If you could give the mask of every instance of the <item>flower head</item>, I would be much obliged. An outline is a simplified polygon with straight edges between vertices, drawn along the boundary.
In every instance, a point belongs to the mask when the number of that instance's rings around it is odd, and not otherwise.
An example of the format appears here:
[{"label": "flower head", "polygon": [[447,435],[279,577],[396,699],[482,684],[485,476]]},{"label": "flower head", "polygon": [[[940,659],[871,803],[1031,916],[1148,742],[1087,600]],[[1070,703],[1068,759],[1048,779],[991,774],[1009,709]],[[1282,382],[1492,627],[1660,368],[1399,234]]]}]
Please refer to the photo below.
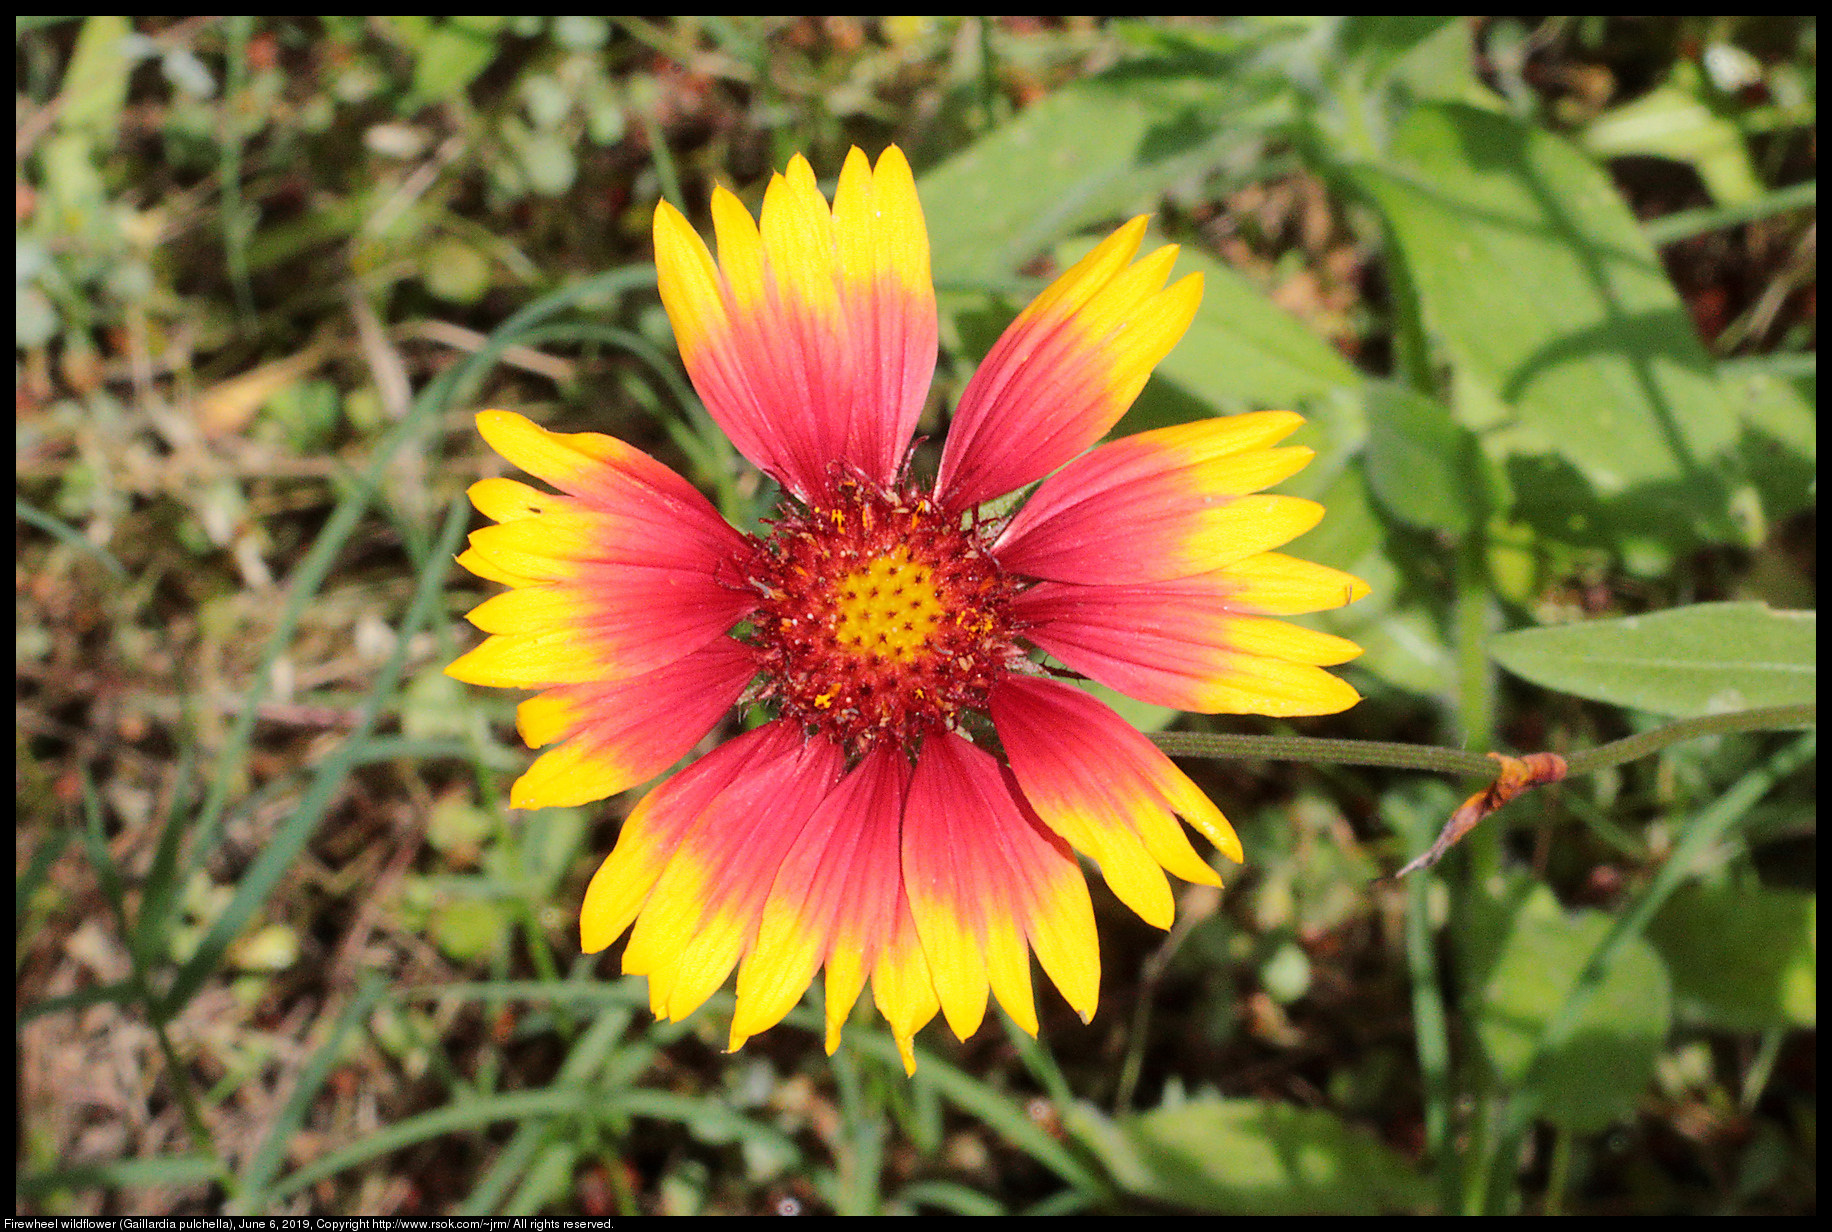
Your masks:
[{"label": "flower head", "polygon": [[[1090,899],[1074,853],[1092,858],[1119,899],[1160,928],[1173,918],[1167,870],[1191,882],[1221,883],[1178,824],[1180,816],[1233,861],[1243,857],[1230,823],[1177,767],[1106,705],[1059,677],[1084,676],[1147,702],[1210,713],[1323,714],[1351,706],[1357,693],[1323,669],[1359,653],[1354,644],[1274,618],[1341,605],[1367,592],[1356,578],[1271,551],[1317,523],[1319,505],[1260,491],[1301,469],[1311,451],[1274,446],[1301,423],[1287,412],[1236,415],[1149,432],[1096,447],[1187,327],[1201,298],[1199,274],[1167,285],[1174,245],[1135,260],[1146,220],[1129,222],[1054,282],[1008,328],[961,395],[932,485],[909,475],[910,441],[932,377],[938,333],[925,230],[908,162],[891,146],[874,166],[853,149],[830,207],[802,157],[769,184],[759,222],[726,190],[712,198],[718,260],[672,206],[657,206],[654,237],[662,298],[695,389],[741,453],[781,483],[786,498],[767,536],[739,534],[687,482],[634,448],[601,434],[553,434],[507,411],[477,417],[487,443],[559,494],[496,477],[473,486],[472,500],[496,524],[474,533],[460,564],[509,588],[470,614],[489,638],[448,670],[469,683],[542,690],[517,710],[523,738],[544,752],[510,790],[516,808],[585,804],[651,779],[683,757],[743,698],[765,702],[776,717],[727,741],[654,789],[638,804],[585,894],[583,948],[596,953],[631,928],[623,969],[648,976],[652,1008],[666,1019],[690,1014],[738,969],[731,1047],[781,1020],[824,966],[829,1050],[866,983],[912,1068],[911,1036],[939,1011],[963,1039],[980,1025],[990,993],[1025,1030],[1036,1032],[1030,953],[1084,1021],[1095,1012],[1100,967]],[[982,518],[981,504],[1042,480],[1013,517]]]}]

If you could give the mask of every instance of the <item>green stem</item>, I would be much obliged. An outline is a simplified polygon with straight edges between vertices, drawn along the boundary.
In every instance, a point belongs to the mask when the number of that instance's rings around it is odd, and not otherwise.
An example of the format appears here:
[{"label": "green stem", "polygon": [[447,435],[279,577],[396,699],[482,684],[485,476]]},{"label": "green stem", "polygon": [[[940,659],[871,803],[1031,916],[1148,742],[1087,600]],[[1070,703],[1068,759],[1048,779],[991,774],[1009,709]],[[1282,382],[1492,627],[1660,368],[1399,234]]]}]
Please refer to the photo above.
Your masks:
[{"label": "green stem", "polygon": [[1816,702],[1748,710],[1680,720],[1649,731],[1575,754],[1568,761],[1568,776],[1586,774],[1644,757],[1683,740],[1744,731],[1790,729],[1811,726],[1816,723]]},{"label": "green stem", "polygon": [[237,113],[245,81],[252,16],[238,15],[227,18],[226,76],[222,116],[223,128],[220,169],[226,263],[238,312],[245,328],[252,329],[257,322],[251,287],[248,253],[249,221],[241,192],[243,140]]},{"label": "green stem", "polygon": [[1485,648],[1489,637],[1492,600],[1487,582],[1485,538],[1477,528],[1466,536],[1458,548],[1454,624],[1454,636],[1457,661],[1459,727],[1464,748],[1477,752],[1487,752],[1493,745],[1494,717],[1494,671]]},{"label": "green stem", "polygon": [[1269,736],[1213,733],[1171,732],[1151,734],[1150,740],[1170,756],[1222,759],[1248,759],[1377,766],[1486,777],[1494,777],[1496,762],[1480,754],[1445,747],[1384,742],[1290,736]]},{"label": "green stem", "polygon": [[[1212,759],[1240,759],[1376,766],[1493,778],[1497,768],[1496,761],[1480,753],[1438,746],[1309,737],[1186,732],[1150,733],[1151,742],[1170,756]],[[1750,731],[1798,729],[1816,724],[1816,703],[1801,703],[1679,720],[1637,735],[1573,754],[1568,760],[1567,778],[1584,775],[1647,756],[1684,740]]]},{"label": "green stem", "polygon": [[1429,873],[1408,879],[1405,938],[1412,995],[1415,1039],[1418,1050],[1425,1120],[1425,1155],[1443,1174],[1447,1172],[1451,1146],[1450,1130],[1454,1100],[1446,1013],[1437,978],[1436,956],[1429,907],[1432,877]]},{"label": "green stem", "polygon": [[664,199],[676,209],[685,214],[686,204],[679,177],[665,133],[658,120],[646,109],[639,109],[642,124],[651,148],[652,159]]},{"label": "green stem", "polygon": [[1569,1128],[1561,1125],[1555,1133],[1542,1214],[1549,1216],[1561,1215],[1564,1192],[1569,1183],[1574,1151],[1574,1136]]}]

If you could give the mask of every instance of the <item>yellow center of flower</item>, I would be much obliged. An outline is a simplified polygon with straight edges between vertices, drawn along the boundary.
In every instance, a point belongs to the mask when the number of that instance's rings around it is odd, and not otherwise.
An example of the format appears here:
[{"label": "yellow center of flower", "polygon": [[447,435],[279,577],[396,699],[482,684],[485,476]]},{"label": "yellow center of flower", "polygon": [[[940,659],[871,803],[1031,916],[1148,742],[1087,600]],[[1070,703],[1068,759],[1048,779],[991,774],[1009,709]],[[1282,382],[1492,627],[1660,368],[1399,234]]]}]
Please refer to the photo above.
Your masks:
[{"label": "yellow center of flower", "polygon": [[991,686],[1020,655],[1009,607],[1021,584],[1001,570],[987,549],[984,535],[914,491],[889,491],[848,480],[828,508],[783,511],[771,536],[757,542],[744,579],[761,597],[746,640],[758,653],[763,696],[774,700],[781,713],[858,754],[886,737],[911,745],[931,730],[952,724],[962,710],[983,709]]},{"label": "yellow center of flower", "polygon": [[908,548],[900,545],[884,556],[875,557],[865,569],[842,578],[836,588],[834,639],[839,645],[863,656],[909,662],[920,653],[944,613],[934,582],[934,571],[929,566],[911,560]]}]

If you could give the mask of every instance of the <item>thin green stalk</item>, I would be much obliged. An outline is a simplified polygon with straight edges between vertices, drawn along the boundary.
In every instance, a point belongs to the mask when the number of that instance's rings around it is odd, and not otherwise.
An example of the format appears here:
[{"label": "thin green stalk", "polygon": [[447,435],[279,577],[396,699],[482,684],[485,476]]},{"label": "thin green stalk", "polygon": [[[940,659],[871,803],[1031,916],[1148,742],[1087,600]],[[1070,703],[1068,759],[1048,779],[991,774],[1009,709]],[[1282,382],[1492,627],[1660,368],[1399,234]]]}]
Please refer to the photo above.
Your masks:
[{"label": "thin green stalk", "polygon": [[129,957],[130,969],[128,981],[152,1028],[171,1086],[182,1110],[186,1130],[197,1152],[217,1162],[217,1179],[233,1197],[240,1186],[217,1152],[189,1078],[189,1073],[178,1056],[167,1029],[168,1018],[146,975],[145,955],[129,923],[124,884],[107,845],[100,804],[92,780],[85,769],[81,779],[86,824],[82,833],[90,861],[95,869]]},{"label": "thin green stalk", "polygon": [[663,196],[669,204],[684,214],[686,210],[686,203],[679,177],[665,133],[653,114],[647,108],[639,108],[640,118],[650,147],[652,159]]},{"label": "thin green stalk", "polygon": [[1757,1053],[1745,1075],[1739,1099],[1740,1110],[1746,1115],[1752,1114],[1766,1086],[1786,1035],[1784,1029],[1772,1028],[1763,1032]]},{"label": "thin green stalk", "polygon": [[995,104],[998,97],[998,82],[991,37],[992,16],[980,15],[977,19],[978,46],[980,59],[978,81],[982,117],[981,126],[988,129],[997,123]]},{"label": "thin green stalk", "polygon": [[1495,1098],[1487,1068],[1476,1064],[1473,1068],[1479,1072],[1473,1096],[1474,1119],[1468,1130],[1468,1147],[1462,1160],[1461,1179],[1461,1203],[1458,1213],[1472,1215],[1483,1213],[1485,1197],[1496,1152],[1496,1125]]},{"label": "thin green stalk", "polygon": [[832,1058],[832,1067],[840,1097],[841,1127],[836,1209],[839,1215],[871,1216],[879,1213],[879,1177],[883,1153],[883,1124],[881,1115],[866,1091],[867,1085],[854,1054],[842,1050]]},{"label": "thin green stalk", "polygon": [[[1151,742],[1170,756],[1180,757],[1308,762],[1315,764],[1366,765],[1493,778],[1497,768],[1494,760],[1480,753],[1438,746],[1309,737],[1186,732],[1150,733]],[[1798,729],[1816,724],[1816,702],[1732,712],[1675,721],[1643,733],[1569,756],[1567,777],[1576,777],[1647,756],[1682,741],[1709,736],[1753,731]]]},{"label": "thin green stalk", "polygon": [[32,506],[16,495],[16,518],[51,535],[62,543],[96,559],[116,578],[125,580],[129,575],[117,558],[105,548],[90,541],[80,532],[63,521]]},{"label": "thin green stalk", "polygon": [[220,169],[225,257],[236,304],[245,329],[254,329],[257,320],[251,288],[248,249],[250,222],[241,191],[243,141],[237,111],[245,83],[248,46],[254,18],[246,15],[231,15],[225,19],[227,37],[225,90],[222,102],[222,133]]},{"label": "thin green stalk", "polygon": [[1561,1214],[1563,1197],[1569,1184],[1574,1152],[1574,1136],[1568,1127],[1561,1125],[1555,1131],[1542,1214],[1552,1216]]},{"label": "thin green stalk", "polygon": [[[1484,536],[1478,523],[1457,546],[1453,641],[1457,664],[1457,712],[1459,732],[1465,749],[1485,753],[1494,746],[1494,668],[1486,651],[1493,600],[1489,589]],[[1502,1136],[1497,1132],[1491,1072],[1476,1059],[1472,1048],[1466,1071],[1475,1077],[1480,1125],[1461,1161],[1444,1158],[1440,1166],[1463,1171],[1465,1211],[1482,1202],[1496,1172],[1505,1171]],[[1460,882],[1453,888],[1452,925],[1460,936],[1470,935],[1470,923],[1483,910],[1486,887],[1495,884],[1502,864],[1500,828],[1481,825],[1464,840]]]},{"label": "thin green stalk", "polygon": [[1644,234],[1657,247],[1711,231],[1760,220],[1780,213],[1813,208],[1816,202],[1816,180],[1775,190],[1749,202],[1682,211],[1649,221],[1643,227]]},{"label": "thin green stalk", "polygon": [[[1412,996],[1414,1029],[1424,1103],[1426,1155],[1443,1174],[1449,1172],[1450,1132],[1454,1099],[1446,1012],[1438,982],[1434,935],[1429,916],[1429,897],[1434,875],[1427,869],[1407,880],[1406,950]],[[1424,835],[1427,846],[1431,836]]]},{"label": "thin green stalk", "polygon": [[1591,773],[1650,755],[1678,742],[1695,738],[1758,730],[1776,730],[1809,727],[1816,723],[1816,702],[1763,708],[1679,720],[1649,731],[1574,754],[1568,761],[1568,774],[1572,776]]},{"label": "thin green stalk", "polygon": [[1221,759],[1246,759],[1377,766],[1493,778],[1496,762],[1478,753],[1445,747],[1384,742],[1306,737],[1183,732],[1151,733],[1150,740],[1170,756]]}]

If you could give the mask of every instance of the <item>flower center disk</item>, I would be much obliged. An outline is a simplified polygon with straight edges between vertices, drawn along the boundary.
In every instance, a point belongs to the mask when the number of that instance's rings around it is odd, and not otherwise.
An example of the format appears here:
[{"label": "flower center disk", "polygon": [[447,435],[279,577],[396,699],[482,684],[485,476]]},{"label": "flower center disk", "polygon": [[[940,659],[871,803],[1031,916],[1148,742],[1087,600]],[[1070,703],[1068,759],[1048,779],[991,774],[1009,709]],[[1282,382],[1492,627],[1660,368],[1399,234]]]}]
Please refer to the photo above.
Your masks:
[{"label": "flower center disk", "polygon": [[759,654],[768,692],[785,716],[820,732],[857,755],[882,737],[912,742],[929,728],[946,725],[963,709],[983,709],[989,688],[1018,654],[1009,604],[1020,585],[990,557],[980,532],[941,512],[925,496],[846,482],[830,507],[783,511],[770,538],[758,542],[747,569],[747,582],[763,596],[748,639]]}]

